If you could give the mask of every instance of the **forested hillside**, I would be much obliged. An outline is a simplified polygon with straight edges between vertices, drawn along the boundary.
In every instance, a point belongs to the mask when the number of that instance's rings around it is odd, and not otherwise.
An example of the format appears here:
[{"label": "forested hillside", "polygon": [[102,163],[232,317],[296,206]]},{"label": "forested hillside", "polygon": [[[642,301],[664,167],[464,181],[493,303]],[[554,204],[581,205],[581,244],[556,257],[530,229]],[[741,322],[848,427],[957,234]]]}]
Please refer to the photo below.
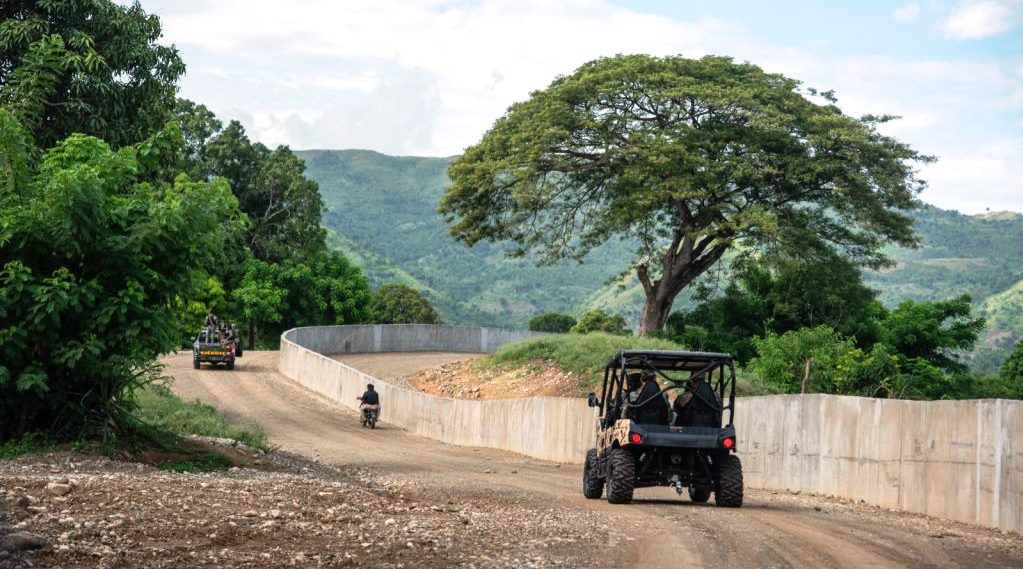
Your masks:
[{"label": "forested hillside", "polygon": [[[624,314],[633,324],[643,300],[634,277],[611,283],[632,253],[624,243],[612,243],[599,249],[582,264],[568,262],[550,267],[537,267],[527,259],[506,259],[501,247],[482,243],[470,249],[453,241],[436,209],[446,181],[447,158],[391,157],[370,151],[300,151],[307,164],[309,177],[318,182],[327,208],[324,218],[332,244],[348,252],[364,267],[374,287],[385,282],[402,282],[423,290],[449,323],[524,327],[530,316],[549,311],[576,313],[594,306]],[[866,275],[869,284],[880,291],[880,298],[890,307],[902,300],[939,300],[967,293],[989,321],[988,331],[974,361],[981,369],[990,370],[1002,359],[1004,347],[1023,336],[1023,215],[1008,213],[969,216],[933,208],[912,213],[924,245],[916,250],[894,249],[888,252],[899,263],[895,268]]]}]

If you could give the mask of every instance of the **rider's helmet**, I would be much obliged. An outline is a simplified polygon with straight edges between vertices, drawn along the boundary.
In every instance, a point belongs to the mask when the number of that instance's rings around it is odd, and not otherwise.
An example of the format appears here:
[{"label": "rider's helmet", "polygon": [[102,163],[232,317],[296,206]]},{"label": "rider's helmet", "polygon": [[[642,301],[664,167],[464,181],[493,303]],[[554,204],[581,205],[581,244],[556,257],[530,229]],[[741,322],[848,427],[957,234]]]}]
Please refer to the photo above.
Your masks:
[{"label": "rider's helmet", "polygon": [[374,385],[372,384],[367,384],[367,390],[372,391],[374,390]]}]

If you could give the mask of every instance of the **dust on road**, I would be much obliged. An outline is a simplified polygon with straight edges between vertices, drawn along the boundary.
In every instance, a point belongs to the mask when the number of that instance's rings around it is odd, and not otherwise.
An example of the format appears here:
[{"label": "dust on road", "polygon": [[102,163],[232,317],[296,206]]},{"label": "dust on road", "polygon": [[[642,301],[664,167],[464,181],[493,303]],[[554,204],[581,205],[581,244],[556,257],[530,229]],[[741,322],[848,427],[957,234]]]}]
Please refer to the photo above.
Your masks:
[{"label": "dust on road", "polygon": [[[997,567],[1023,567],[1023,537],[1014,534],[882,509],[847,501],[748,489],[743,509],[726,509],[694,504],[665,488],[638,489],[634,505],[612,506],[601,500],[585,500],[581,493],[581,474],[579,465],[556,465],[497,450],[450,446],[383,425],[375,431],[360,427],[356,413],[304,389],[276,373],[276,352],[247,352],[234,371],[192,369],[188,354],[167,358],[168,369],[176,379],[173,389],[185,398],[197,398],[216,406],[235,419],[259,424],[268,432],[271,441],[284,449],[334,464],[367,468],[386,481],[475,499],[512,500],[527,507],[556,508],[567,524],[576,514],[583,521],[595,513],[613,518],[616,537],[625,537],[595,566],[660,567]],[[391,353],[385,359],[376,354],[368,366],[366,356],[346,356],[339,359],[366,372],[397,378],[438,364],[437,354]],[[580,561],[591,556],[593,543],[578,543]],[[504,535],[503,539],[529,539]]]}]

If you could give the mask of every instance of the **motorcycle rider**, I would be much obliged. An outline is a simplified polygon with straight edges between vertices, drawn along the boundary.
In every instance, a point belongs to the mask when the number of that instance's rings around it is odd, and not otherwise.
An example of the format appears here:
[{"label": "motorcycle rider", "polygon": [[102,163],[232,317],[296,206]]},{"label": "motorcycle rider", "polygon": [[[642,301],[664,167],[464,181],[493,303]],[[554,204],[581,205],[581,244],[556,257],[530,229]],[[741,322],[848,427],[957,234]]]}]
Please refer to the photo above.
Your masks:
[{"label": "motorcycle rider", "polygon": [[370,409],[379,410],[380,401],[379,398],[379,393],[375,391],[373,384],[367,384],[366,390],[361,397],[356,398],[361,401],[360,408],[362,415],[362,421],[364,425],[367,420],[367,413]]}]

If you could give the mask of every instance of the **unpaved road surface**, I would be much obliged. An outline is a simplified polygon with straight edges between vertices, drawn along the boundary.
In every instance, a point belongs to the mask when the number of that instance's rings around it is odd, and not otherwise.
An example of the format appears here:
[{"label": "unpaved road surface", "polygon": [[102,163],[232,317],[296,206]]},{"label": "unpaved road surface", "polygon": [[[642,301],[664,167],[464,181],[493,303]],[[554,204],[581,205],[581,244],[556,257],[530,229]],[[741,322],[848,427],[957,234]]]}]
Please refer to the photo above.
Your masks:
[{"label": "unpaved road surface", "polygon": [[[1013,534],[876,508],[846,501],[747,489],[745,504],[740,510],[693,504],[668,489],[638,489],[634,505],[618,506],[582,498],[580,466],[547,463],[500,451],[450,446],[408,434],[385,424],[373,431],[360,427],[356,413],[300,388],[276,372],[275,352],[246,352],[234,371],[192,369],[188,354],[167,359],[168,371],[176,377],[174,388],[181,396],[207,401],[237,420],[259,423],[269,433],[271,441],[284,449],[331,464],[370,471],[380,482],[412,492],[444,496],[453,502],[466,501],[534,513],[548,531],[528,533],[512,523],[507,531],[481,532],[461,547],[479,547],[475,562],[451,558],[452,563],[484,567],[503,566],[500,551],[534,551],[536,558],[519,566],[551,564],[593,567],[764,567],[864,568],[869,567],[1023,567],[1023,537]],[[418,354],[389,354],[390,364],[375,357],[373,372],[384,376],[438,363]],[[570,535],[551,550],[551,533]],[[355,357],[348,361],[357,367],[365,358]]]}]

